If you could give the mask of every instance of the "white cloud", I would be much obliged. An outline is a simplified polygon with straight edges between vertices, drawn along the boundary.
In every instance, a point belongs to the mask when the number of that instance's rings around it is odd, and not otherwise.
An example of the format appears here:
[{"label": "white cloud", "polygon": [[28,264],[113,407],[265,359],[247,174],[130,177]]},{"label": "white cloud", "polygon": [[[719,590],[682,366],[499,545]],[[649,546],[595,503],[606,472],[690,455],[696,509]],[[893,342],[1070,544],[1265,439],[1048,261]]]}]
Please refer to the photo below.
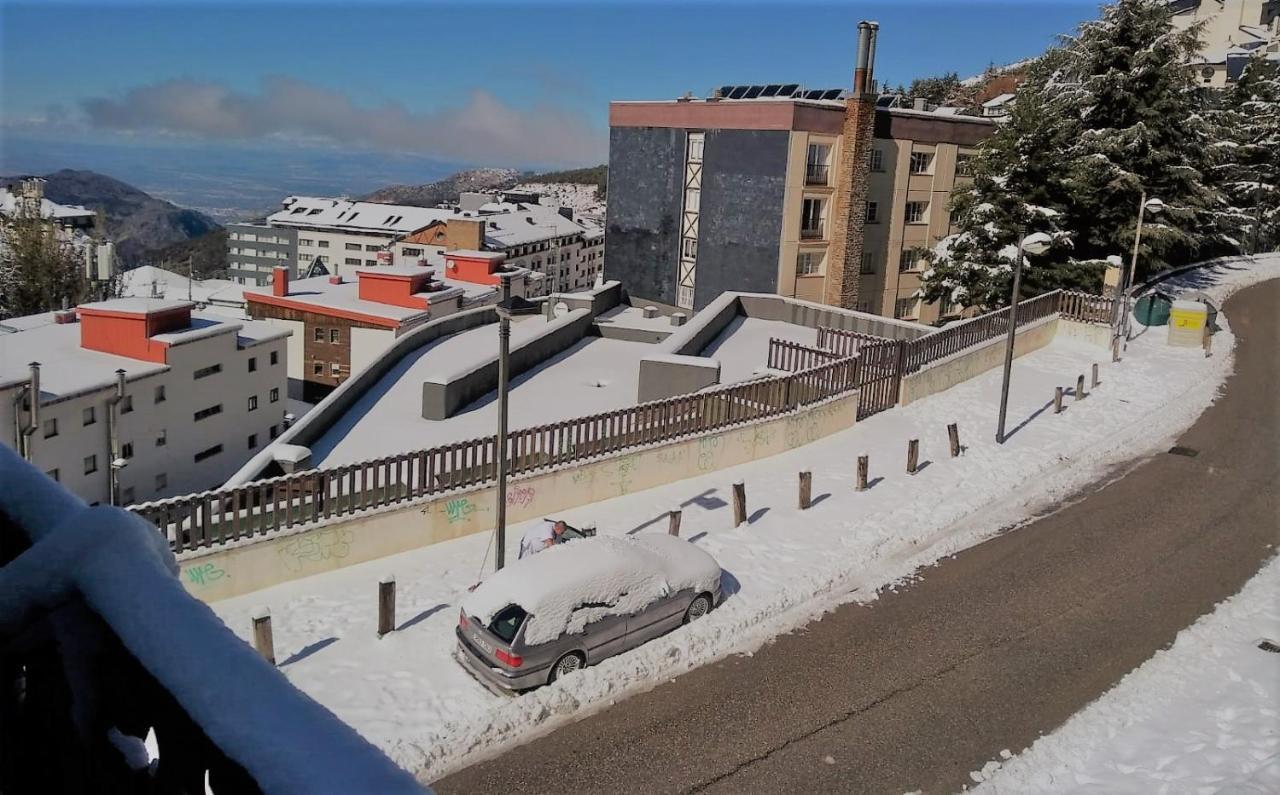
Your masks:
[{"label": "white cloud", "polygon": [[602,162],[607,158],[607,135],[580,113],[546,105],[525,109],[512,108],[484,90],[473,91],[464,106],[417,114],[394,102],[376,106],[360,106],[345,94],[286,76],[264,77],[259,93],[240,93],[220,83],[185,79],[169,80],[132,89],[119,98],[90,98],[80,103],[88,124],[93,129],[135,134],[172,134],[222,140],[287,139],[429,155],[452,160],[490,164],[581,165]]}]

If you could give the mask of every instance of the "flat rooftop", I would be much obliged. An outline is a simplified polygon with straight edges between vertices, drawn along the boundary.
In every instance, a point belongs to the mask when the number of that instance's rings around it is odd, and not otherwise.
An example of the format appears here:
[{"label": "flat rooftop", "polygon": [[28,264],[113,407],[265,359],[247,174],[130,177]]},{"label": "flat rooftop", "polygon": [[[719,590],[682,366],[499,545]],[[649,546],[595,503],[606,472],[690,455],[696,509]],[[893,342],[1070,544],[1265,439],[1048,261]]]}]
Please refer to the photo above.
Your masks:
[{"label": "flat rooftop", "polygon": [[243,287],[246,297],[257,295],[263,296],[272,301],[284,301],[360,314],[393,322],[397,324],[429,317],[429,310],[404,307],[361,299],[358,294],[358,281],[348,272],[340,285],[331,284],[328,276],[290,280],[288,295],[281,297],[273,296],[271,285]]}]

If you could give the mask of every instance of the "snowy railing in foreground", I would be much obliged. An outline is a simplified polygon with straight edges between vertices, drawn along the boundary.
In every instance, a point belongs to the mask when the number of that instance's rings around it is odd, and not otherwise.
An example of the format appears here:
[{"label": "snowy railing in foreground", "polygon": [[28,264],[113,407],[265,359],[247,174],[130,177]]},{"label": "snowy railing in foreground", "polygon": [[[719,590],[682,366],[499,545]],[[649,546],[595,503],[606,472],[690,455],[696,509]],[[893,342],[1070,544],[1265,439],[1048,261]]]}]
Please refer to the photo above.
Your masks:
[{"label": "snowy railing in foreground", "polygon": [[[129,508],[161,529],[174,551],[192,550],[259,536],[486,483],[496,479],[497,441],[493,435],[442,446],[333,468],[304,471],[235,487],[136,505]],[[672,441],[778,415],[855,390],[858,386],[858,357],[844,357],[792,373],[660,400],[618,410],[512,431],[508,441],[509,472],[514,475],[599,457],[630,448]]]},{"label": "snowy railing in foreground", "polygon": [[[180,585],[172,552],[142,518],[116,508],[90,507],[0,444],[0,626],[0,716],[4,752],[0,754],[0,792],[294,793],[423,792],[422,786],[331,713],[298,690]],[[150,761],[143,739],[153,732],[159,757]]]},{"label": "snowy railing in foreground", "polygon": [[[906,356],[903,369],[903,375],[914,373],[924,366],[971,347],[999,337],[1008,332],[1009,308],[1005,308],[960,322],[906,343]],[[1021,327],[1053,315],[1059,311],[1060,289],[1018,303],[1017,326]]]}]

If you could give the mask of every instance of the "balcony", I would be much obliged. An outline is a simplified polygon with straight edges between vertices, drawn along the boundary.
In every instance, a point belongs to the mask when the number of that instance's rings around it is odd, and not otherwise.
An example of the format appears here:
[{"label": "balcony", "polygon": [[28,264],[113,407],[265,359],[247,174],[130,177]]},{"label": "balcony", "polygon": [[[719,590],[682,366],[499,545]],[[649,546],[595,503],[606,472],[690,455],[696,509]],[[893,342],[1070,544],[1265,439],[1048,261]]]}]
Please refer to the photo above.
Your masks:
[{"label": "balcony", "polygon": [[820,240],[825,238],[825,226],[821,223],[811,225],[805,225],[801,227],[800,235],[802,240]]},{"label": "balcony", "polygon": [[814,185],[825,186],[829,185],[829,176],[830,166],[825,164],[813,163],[806,163],[805,182],[806,185]]}]

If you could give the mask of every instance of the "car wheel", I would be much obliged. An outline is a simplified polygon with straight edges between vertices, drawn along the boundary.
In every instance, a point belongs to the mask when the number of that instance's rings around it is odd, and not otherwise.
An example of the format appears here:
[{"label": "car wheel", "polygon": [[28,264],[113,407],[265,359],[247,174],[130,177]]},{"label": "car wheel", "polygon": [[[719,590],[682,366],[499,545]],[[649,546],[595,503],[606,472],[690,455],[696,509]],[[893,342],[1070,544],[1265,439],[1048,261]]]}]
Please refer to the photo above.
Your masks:
[{"label": "car wheel", "polygon": [[711,610],[711,598],[706,594],[699,594],[690,604],[686,611],[683,623],[687,624],[704,616]]},{"label": "car wheel", "polygon": [[584,667],[584,659],[580,653],[576,652],[571,652],[560,657],[552,667],[547,684],[553,683],[563,676],[572,672],[579,670]]}]

